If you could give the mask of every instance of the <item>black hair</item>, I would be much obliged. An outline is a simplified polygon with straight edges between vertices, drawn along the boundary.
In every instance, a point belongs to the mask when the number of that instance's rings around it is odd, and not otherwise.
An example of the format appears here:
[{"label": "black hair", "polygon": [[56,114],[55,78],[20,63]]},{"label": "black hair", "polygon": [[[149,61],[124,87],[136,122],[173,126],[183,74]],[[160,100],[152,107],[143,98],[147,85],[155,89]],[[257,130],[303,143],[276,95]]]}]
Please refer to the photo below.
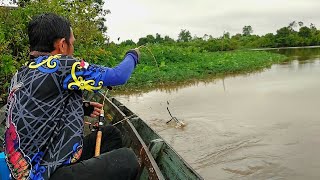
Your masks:
[{"label": "black hair", "polygon": [[53,13],[45,13],[34,17],[29,23],[28,26],[28,32],[30,48],[31,51],[47,52],[51,52],[55,49],[54,46],[54,42],[59,39],[64,38],[69,46],[70,42],[69,41],[70,38],[71,32],[71,26],[70,22],[66,19]]}]

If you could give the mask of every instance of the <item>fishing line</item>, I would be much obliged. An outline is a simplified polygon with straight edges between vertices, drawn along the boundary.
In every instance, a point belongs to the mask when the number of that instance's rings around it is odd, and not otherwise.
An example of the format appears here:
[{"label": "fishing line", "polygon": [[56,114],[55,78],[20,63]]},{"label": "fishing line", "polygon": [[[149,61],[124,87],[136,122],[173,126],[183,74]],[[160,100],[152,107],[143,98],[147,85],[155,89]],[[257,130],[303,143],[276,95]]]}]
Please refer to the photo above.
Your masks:
[{"label": "fishing line", "polygon": [[146,48],[148,51],[152,56],[156,64],[156,66],[158,70],[159,75],[160,75],[160,71],[157,60],[156,59],[154,55],[150,49],[150,48],[145,45],[142,45],[137,48],[138,49],[140,50],[142,48]]},{"label": "fishing line", "polygon": [[[165,123],[167,124],[171,121],[174,120],[176,122],[177,126],[182,127],[184,127],[185,126],[185,122],[184,124],[181,120],[180,122],[176,117],[173,117],[170,111],[168,105],[169,107],[169,103],[167,99],[167,110],[169,114],[171,117],[171,119]],[[158,70],[159,76],[160,76],[160,71],[159,67],[158,62],[155,57],[150,48],[145,45],[142,45],[137,48],[137,49],[141,50],[139,49],[143,48],[147,49],[150,54],[151,54],[153,58],[155,63],[156,63],[156,66]],[[159,78],[158,80],[160,80],[160,77]]]},{"label": "fishing line", "polygon": [[121,120],[111,125],[115,125],[114,126],[125,121],[130,120],[130,118],[134,117],[134,116],[138,117],[137,116],[136,114],[131,114],[133,115],[128,116]]}]

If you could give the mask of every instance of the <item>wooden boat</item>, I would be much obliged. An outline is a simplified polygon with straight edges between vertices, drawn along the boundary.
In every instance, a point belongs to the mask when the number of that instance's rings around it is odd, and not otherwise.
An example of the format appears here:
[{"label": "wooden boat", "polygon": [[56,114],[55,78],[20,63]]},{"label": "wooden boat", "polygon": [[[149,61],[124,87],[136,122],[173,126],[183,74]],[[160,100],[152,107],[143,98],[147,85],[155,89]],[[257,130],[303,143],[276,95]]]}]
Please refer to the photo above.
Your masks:
[{"label": "wooden boat", "polygon": [[[90,93],[85,94],[86,100],[94,101],[102,103],[105,98],[104,110],[106,119],[111,120],[111,124],[115,124],[115,126],[121,130],[123,138],[124,146],[132,148],[139,160],[140,166],[140,170],[138,179],[144,180],[147,179],[168,179],[173,180],[184,179],[192,180],[199,179],[203,179],[179,154],[150,127],[141,119],[137,116],[125,106],[115,99],[111,97],[107,98],[99,93],[94,94]],[[3,139],[4,124],[3,122],[4,118],[4,107],[0,114],[0,134],[0,144]]]}]

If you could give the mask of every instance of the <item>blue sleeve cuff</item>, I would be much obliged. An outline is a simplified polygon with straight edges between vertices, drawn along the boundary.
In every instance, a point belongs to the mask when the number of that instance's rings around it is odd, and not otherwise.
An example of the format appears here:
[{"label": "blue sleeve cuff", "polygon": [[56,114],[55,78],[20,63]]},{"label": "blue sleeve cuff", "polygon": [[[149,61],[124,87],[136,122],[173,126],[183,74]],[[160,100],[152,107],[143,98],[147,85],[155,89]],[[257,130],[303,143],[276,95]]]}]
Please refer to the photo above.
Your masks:
[{"label": "blue sleeve cuff", "polygon": [[132,56],[133,59],[135,63],[135,68],[136,66],[139,62],[138,58],[138,54],[134,51],[129,51],[126,53],[126,57],[125,58],[128,56]]}]

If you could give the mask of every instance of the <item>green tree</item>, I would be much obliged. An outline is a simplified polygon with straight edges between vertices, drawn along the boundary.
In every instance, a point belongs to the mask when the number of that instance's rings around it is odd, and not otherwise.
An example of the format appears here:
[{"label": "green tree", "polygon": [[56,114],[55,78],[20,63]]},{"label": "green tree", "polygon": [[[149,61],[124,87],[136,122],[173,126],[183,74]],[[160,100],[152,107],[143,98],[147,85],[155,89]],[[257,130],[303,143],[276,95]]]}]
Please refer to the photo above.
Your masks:
[{"label": "green tree", "polygon": [[317,30],[316,26],[312,23],[310,24],[310,28],[312,31],[316,31]]},{"label": "green tree", "polygon": [[140,45],[144,45],[148,43],[152,44],[156,42],[156,38],[152,35],[148,35],[145,37],[139,38],[137,45],[142,46]]},{"label": "green tree", "polygon": [[158,43],[163,43],[164,41],[164,40],[159,33],[156,33],[155,42]]},{"label": "green tree", "polygon": [[238,34],[232,36],[231,39],[233,39],[237,41],[239,41],[241,39],[242,35],[240,33],[236,33]]},{"label": "green tree", "polygon": [[209,35],[208,34],[204,34],[203,39],[203,40],[207,41],[209,39]]},{"label": "green tree", "polygon": [[320,41],[320,35],[319,37],[320,32],[317,30],[316,26],[312,23],[310,24],[311,36],[310,45],[314,46],[315,45],[319,45]]},{"label": "green tree", "polygon": [[300,28],[298,33],[299,35],[300,36],[304,38],[310,38],[311,36],[311,29],[305,26],[304,26]]},{"label": "green tree", "polygon": [[164,38],[164,42],[167,43],[175,43],[175,40],[166,35]]},{"label": "green tree", "polygon": [[125,41],[120,43],[120,46],[136,46],[136,43],[132,40],[127,40]]},{"label": "green tree", "polygon": [[297,22],[296,21],[292,21],[291,24],[290,22],[288,28],[293,31],[296,26],[297,26]]},{"label": "green tree", "polygon": [[230,33],[228,32],[224,32],[223,34],[223,38],[226,39],[230,39]]},{"label": "green tree", "polygon": [[155,37],[152,35],[147,35],[146,38],[147,39],[147,43],[155,43],[156,41]]},{"label": "green tree", "polygon": [[298,34],[300,38],[300,44],[298,45],[304,46],[308,46],[312,44],[312,30],[309,28],[305,26],[304,26],[300,28]]},{"label": "green tree", "polygon": [[291,33],[292,35],[294,32],[294,30],[289,26],[290,27],[286,27],[280,28],[281,29],[277,30],[276,39],[277,47],[287,47],[292,46],[292,43],[290,39],[292,39]]},{"label": "green tree", "polygon": [[182,29],[178,36],[178,41],[181,42],[187,42],[191,41],[192,37],[190,31],[186,30],[187,29]]},{"label": "green tree", "polygon": [[260,38],[259,41],[258,47],[265,47],[265,48],[267,47],[272,48],[276,46],[275,37],[276,36],[272,33],[269,33],[265,35]]},{"label": "green tree", "polygon": [[253,34],[253,30],[251,26],[249,24],[248,26],[244,26],[243,29],[242,34],[243,32],[243,36],[250,36],[251,34],[252,32]]},{"label": "green tree", "polygon": [[140,45],[144,45],[148,43],[148,41],[146,37],[142,37],[140,38],[139,39],[137,45],[142,46]]}]

